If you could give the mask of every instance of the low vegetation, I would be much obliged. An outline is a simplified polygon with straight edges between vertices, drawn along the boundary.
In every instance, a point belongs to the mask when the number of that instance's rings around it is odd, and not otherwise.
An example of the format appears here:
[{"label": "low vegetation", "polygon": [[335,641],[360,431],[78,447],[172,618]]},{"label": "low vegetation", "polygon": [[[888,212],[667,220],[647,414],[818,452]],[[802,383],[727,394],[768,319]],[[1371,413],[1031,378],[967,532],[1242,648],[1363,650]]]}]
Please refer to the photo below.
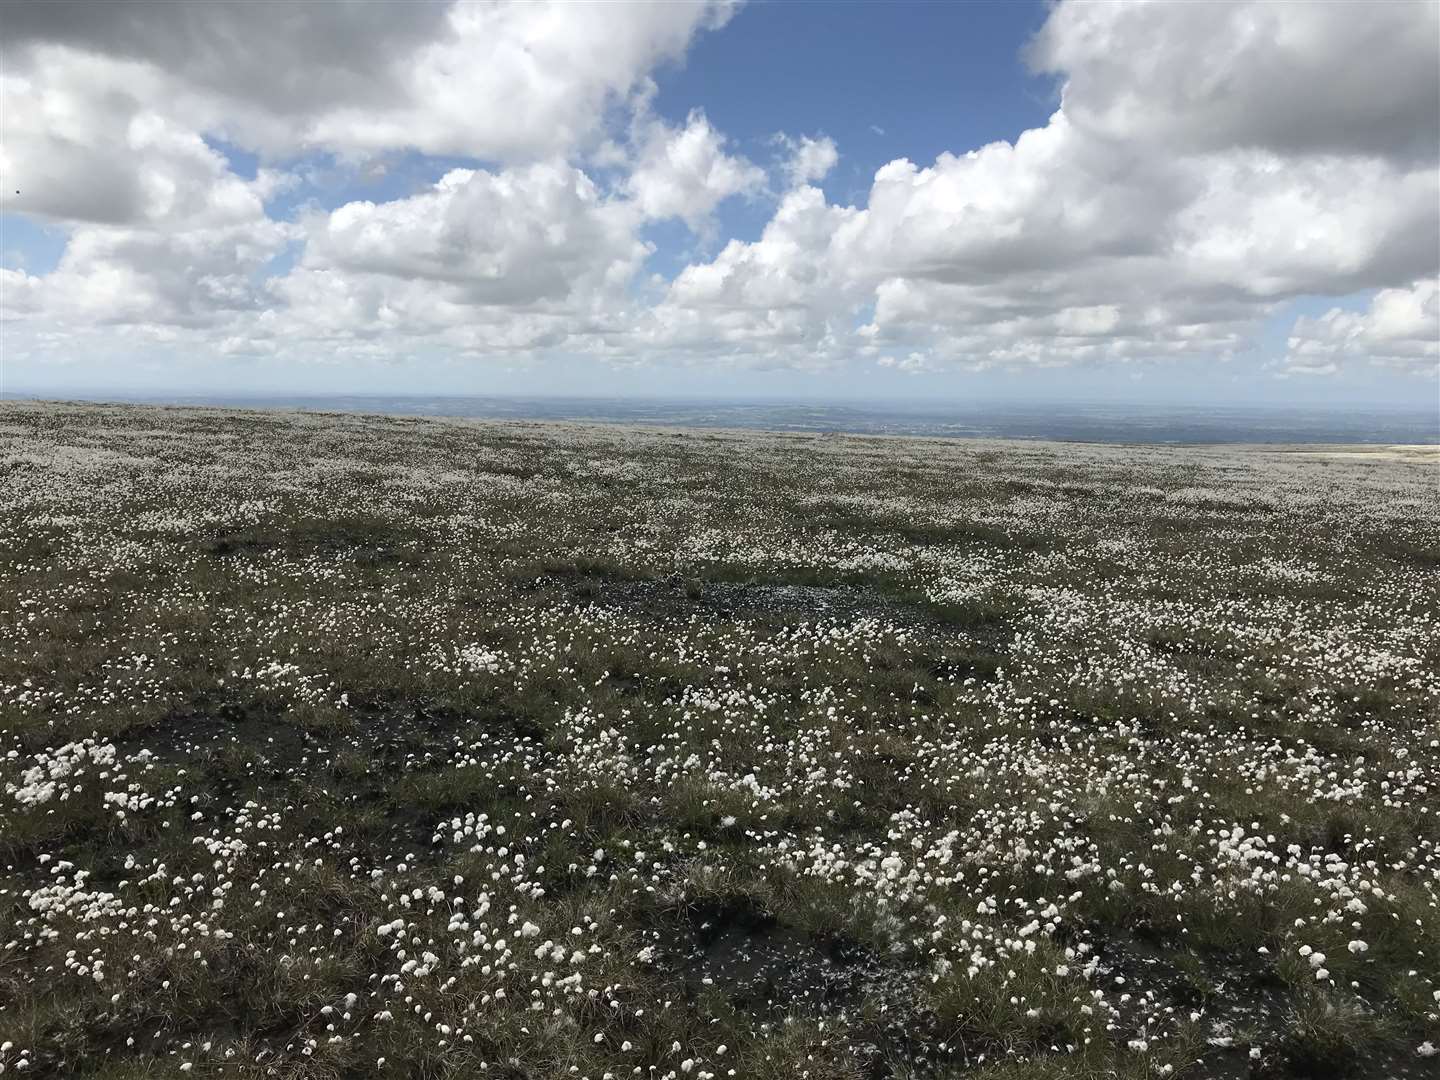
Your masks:
[{"label": "low vegetation", "polygon": [[1440,1033],[1440,495],[1434,460],[1280,452],[771,435],[207,410],[0,404],[0,1068],[7,1076],[462,1077],[610,1080],[1436,1076]]}]

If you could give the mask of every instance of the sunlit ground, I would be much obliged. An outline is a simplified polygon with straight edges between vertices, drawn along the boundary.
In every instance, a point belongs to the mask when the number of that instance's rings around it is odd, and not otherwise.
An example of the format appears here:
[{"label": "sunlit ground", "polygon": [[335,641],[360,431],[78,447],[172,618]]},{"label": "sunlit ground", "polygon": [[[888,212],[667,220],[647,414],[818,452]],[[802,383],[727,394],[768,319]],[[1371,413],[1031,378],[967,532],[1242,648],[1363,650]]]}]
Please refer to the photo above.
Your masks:
[{"label": "sunlit ground", "polygon": [[1440,469],[1432,449],[1185,449],[626,429],[602,426],[5,403],[0,411],[0,1064],[7,1074],[73,1076],[784,1078],[1433,1076],[1440,1037]]}]

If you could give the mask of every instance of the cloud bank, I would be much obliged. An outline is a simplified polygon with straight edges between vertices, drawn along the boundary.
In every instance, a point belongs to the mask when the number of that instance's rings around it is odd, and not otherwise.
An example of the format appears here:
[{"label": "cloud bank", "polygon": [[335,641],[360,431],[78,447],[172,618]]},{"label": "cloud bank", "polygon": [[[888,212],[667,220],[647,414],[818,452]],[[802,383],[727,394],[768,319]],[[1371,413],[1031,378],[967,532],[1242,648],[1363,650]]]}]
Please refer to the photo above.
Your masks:
[{"label": "cloud bank", "polygon": [[[1358,365],[1433,374],[1440,362],[1440,59],[1440,6],[1430,0],[1390,3],[1058,3],[1025,53],[1034,70],[1055,78],[1060,102],[1046,124],[1005,141],[882,166],[856,205],[835,205],[819,186],[845,151],[819,131],[776,135],[773,161],[751,161],[696,107],[679,123],[652,114],[655,75],[738,15],[730,3],[609,4],[364,2],[284,5],[262,20],[247,3],[8,3],[4,14],[0,209],[66,229],[66,249],[53,271],[0,270],[6,348],[37,357],[104,341],[147,341],[203,352],[322,359],[405,357],[424,350],[466,357],[585,355],[622,363],[675,362],[816,368],[859,362],[901,370],[1228,358],[1247,347],[1264,321],[1293,299],[1374,294],[1368,308],[1297,319],[1275,371],[1319,377]],[[412,192],[329,205],[306,192],[315,169],[377,170],[408,154],[435,178]],[[651,271],[652,229],[668,221],[692,233],[699,256],[663,278]],[[774,207],[757,239],[724,238],[716,212],[729,199]]]}]

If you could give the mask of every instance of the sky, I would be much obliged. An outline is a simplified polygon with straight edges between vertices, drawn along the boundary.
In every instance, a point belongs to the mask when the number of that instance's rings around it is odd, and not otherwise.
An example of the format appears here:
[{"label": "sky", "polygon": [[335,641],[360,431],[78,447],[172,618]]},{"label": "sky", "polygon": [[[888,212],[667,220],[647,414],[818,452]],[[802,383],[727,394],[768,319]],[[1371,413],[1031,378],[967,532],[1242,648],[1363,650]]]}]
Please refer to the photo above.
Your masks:
[{"label": "sky", "polygon": [[615,3],[208,0],[5,0],[0,5],[0,391],[618,395],[942,400],[968,399],[1440,405],[1440,1],[1042,3]]}]

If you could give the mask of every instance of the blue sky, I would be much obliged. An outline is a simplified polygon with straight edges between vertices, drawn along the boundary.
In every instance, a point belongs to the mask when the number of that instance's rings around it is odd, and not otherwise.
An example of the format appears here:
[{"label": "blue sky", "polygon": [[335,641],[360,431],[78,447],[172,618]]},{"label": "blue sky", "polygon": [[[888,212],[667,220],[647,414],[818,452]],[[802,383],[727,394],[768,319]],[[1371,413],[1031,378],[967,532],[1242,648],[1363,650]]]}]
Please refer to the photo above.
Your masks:
[{"label": "blue sky", "polygon": [[1045,20],[1046,4],[1025,2],[954,4],[906,2],[820,5],[771,1],[750,5],[723,32],[702,37],[693,46],[684,65],[659,72],[657,108],[676,121],[701,102],[715,125],[758,156],[776,131],[823,133],[835,138],[845,157],[822,185],[834,201],[862,202],[876,168],[900,156],[927,163],[942,153],[1012,138],[1028,127],[1042,126],[1058,102],[1056,81],[1029,72],[1019,53]]},{"label": "blue sky", "polygon": [[1437,149],[1423,130],[1435,111],[1434,3],[1143,5],[881,3],[512,6],[298,4],[294,23],[278,30],[221,1],[210,22],[176,28],[162,3],[133,0],[126,25],[104,30],[113,8],[16,6],[5,59],[0,264],[4,389],[298,391],[1036,399],[1419,404],[1437,402]]}]

